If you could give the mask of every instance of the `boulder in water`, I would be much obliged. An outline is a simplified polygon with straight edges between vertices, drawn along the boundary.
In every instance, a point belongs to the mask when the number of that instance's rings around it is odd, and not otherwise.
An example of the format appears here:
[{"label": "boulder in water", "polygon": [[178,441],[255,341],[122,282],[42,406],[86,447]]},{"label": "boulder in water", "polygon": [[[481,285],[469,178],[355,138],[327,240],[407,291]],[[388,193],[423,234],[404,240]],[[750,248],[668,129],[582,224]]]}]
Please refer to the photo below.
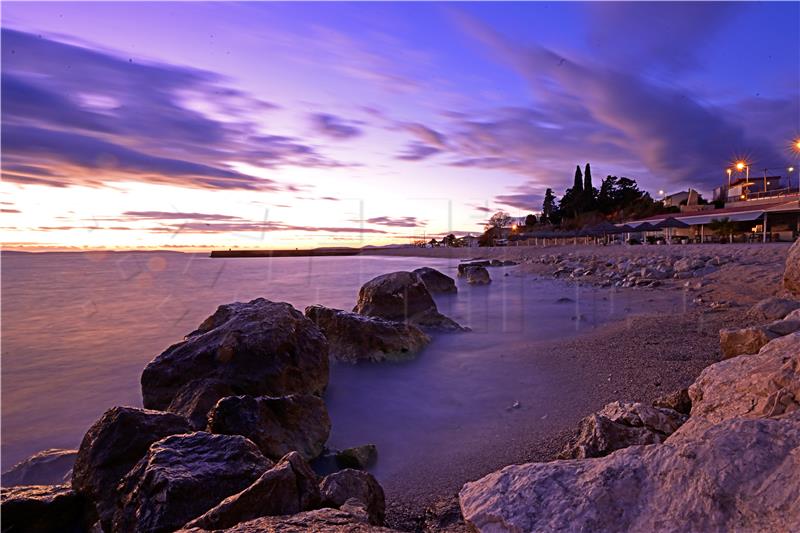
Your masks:
[{"label": "boulder in water", "polygon": [[476,266],[474,267],[470,267],[465,270],[465,275],[467,282],[472,285],[485,285],[491,283],[491,279],[487,270],[486,267]]},{"label": "boulder in water", "polygon": [[207,418],[209,412],[221,398],[235,395],[234,388],[231,384],[217,379],[197,379],[189,382],[179,389],[166,411],[185,416],[194,430],[205,430],[207,426]]},{"label": "boulder in water", "polygon": [[317,396],[305,394],[280,397],[272,397],[232,396],[221,399],[208,415],[208,429],[211,433],[234,435],[243,435],[255,443],[264,455],[276,461],[291,451],[298,451],[307,461],[321,455],[331,429],[331,423],[324,401]]},{"label": "boulder in water", "polygon": [[305,315],[317,324],[327,337],[330,347],[330,356],[336,360],[352,363],[367,361],[399,360],[411,357],[430,342],[430,337],[413,324],[397,321],[392,321],[376,317],[371,317],[322,306],[315,305],[305,308]]},{"label": "boulder in water", "polygon": [[10,487],[4,487],[0,497],[0,513],[2,517],[2,531],[9,533],[23,532],[38,533],[58,532],[63,533],[85,533],[90,529],[93,512],[85,498],[77,494],[67,484],[61,485],[41,485]]},{"label": "boulder in water", "polygon": [[413,273],[418,274],[430,293],[454,293],[458,291],[454,279],[433,268],[427,267],[422,267],[414,270]]},{"label": "boulder in water", "polygon": [[110,531],[111,521],[116,505],[116,487],[120,481],[147,452],[151,444],[167,436],[191,431],[188,421],[179,415],[128,407],[113,407],[105,412],[101,418],[93,424],[84,436],[78,451],[73,469],[72,486],[74,490],[95,505],[101,523],[106,531]]},{"label": "boulder in water", "polygon": [[69,449],[50,449],[37,453],[15,465],[2,475],[2,486],[6,488],[21,485],[56,485],[71,481],[72,475],[72,470],[78,451]]},{"label": "boulder in water", "polygon": [[[173,345],[147,365],[142,374],[141,381],[144,406],[153,409],[167,410],[178,396],[188,394],[184,387],[191,382],[199,380],[213,380],[217,385],[226,384],[237,394],[278,396],[297,393],[321,394],[328,384],[328,342],[318,327],[289,304],[273,302],[260,298],[247,303],[234,303],[221,306],[182,342]],[[203,395],[202,405],[206,405],[212,401],[215,394]],[[193,404],[189,401],[180,404]]]},{"label": "boulder in water", "polygon": [[248,487],[272,466],[272,462],[263,456],[254,444],[242,436],[215,435],[203,432],[196,432],[191,434],[170,436],[153,444],[147,453],[125,477],[118,487],[118,507],[114,516],[113,531],[132,531],[156,533],[167,533],[180,528],[189,521],[201,515],[228,497]]},{"label": "boulder in water", "polygon": [[320,488],[323,506],[339,508],[352,498],[362,502],[366,507],[370,523],[376,525],[383,525],[385,513],[385,499],[383,489],[374,477],[370,473],[352,469],[345,469],[327,476],[321,481]]},{"label": "boulder in water", "polygon": [[339,451],[336,455],[336,461],[340,468],[351,468],[364,470],[376,463],[378,454],[376,445],[372,444],[363,445],[349,448]]}]

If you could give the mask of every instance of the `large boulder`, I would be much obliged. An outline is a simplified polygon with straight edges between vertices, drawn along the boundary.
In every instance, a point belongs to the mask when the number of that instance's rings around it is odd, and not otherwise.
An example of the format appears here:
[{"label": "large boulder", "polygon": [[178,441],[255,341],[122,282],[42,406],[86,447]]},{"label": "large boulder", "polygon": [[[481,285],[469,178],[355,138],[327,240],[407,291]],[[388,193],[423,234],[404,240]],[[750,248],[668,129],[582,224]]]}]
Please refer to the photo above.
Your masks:
[{"label": "large boulder", "polygon": [[366,444],[345,449],[338,452],[335,456],[337,464],[344,468],[351,468],[364,470],[373,465],[377,460],[378,453],[376,444]]},{"label": "large boulder", "polygon": [[75,459],[72,476],[72,488],[95,505],[101,523],[106,531],[110,531],[111,522],[116,506],[116,487],[120,481],[147,452],[151,444],[167,436],[191,431],[189,424],[183,417],[173,414],[128,407],[113,407],[105,412],[100,419],[92,425],[84,436]]},{"label": "large boulder", "polygon": [[208,418],[208,430],[215,434],[243,435],[255,443],[264,455],[276,461],[291,451],[298,451],[307,461],[321,455],[331,430],[331,423],[324,401],[317,396],[304,394],[280,397],[270,397],[234,396],[221,399],[211,411]]},{"label": "large boulder", "polygon": [[418,275],[419,275],[429,292],[434,293],[454,293],[458,291],[454,279],[446,275],[435,269],[428,267],[422,267],[412,271]]},{"label": "large boulder", "polygon": [[[289,304],[273,302],[260,298],[247,303],[234,303],[221,306],[183,341],[170,347],[146,366],[141,377],[144,407],[162,410],[168,409],[178,396],[188,394],[184,387],[192,381],[203,380],[215,380],[216,385],[227,384],[235,394],[246,394],[255,396],[306,393],[321,394],[328,384],[328,342],[318,327]],[[203,405],[219,399],[203,395]]]},{"label": "large boulder", "polygon": [[676,436],[696,432],[705,427],[733,418],[774,417],[800,409],[800,331],[771,341],[757,353],[728,359],[706,367],[688,391],[692,401],[691,415],[686,423],[676,432]]},{"label": "large boulder", "polygon": [[251,485],[242,491],[229,497],[199,517],[186,524],[185,528],[219,529],[228,528],[240,523],[264,516],[290,515],[320,507],[320,496],[317,477],[302,457],[296,452],[292,452],[284,457],[273,467],[267,471]]},{"label": "large boulder", "polygon": [[379,276],[369,281],[362,286],[359,292],[358,301],[353,311],[362,315],[378,317],[394,321],[404,321],[427,328],[447,330],[459,330],[463,329],[451,319],[439,313],[436,304],[421,278],[416,273],[400,271]]},{"label": "large boulder", "polygon": [[113,530],[121,532],[164,533],[173,531],[212,508],[229,496],[241,491],[249,486],[272,466],[272,462],[263,456],[254,444],[242,436],[215,435],[203,432],[196,432],[191,434],[170,436],[153,444],[147,453],[125,477],[118,486],[118,507],[114,516]]},{"label": "large boulder", "polygon": [[[286,516],[264,517],[238,524],[230,528],[222,530],[215,530],[215,533],[222,531],[226,533],[310,533],[400,533],[395,530],[372,525],[362,521],[358,517],[344,510],[326,508]],[[197,528],[183,529],[177,533],[204,533],[209,530]]]},{"label": "large boulder", "polygon": [[460,493],[460,504],[464,517],[476,530],[484,532],[553,531],[600,531],[607,532],[652,531],[669,532],[704,531],[794,531],[800,529],[800,476],[796,475],[800,468],[800,412],[795,412],[783,419],[732,419],[707,428],[692,438],[677,439],[675,434],[662,445],[632,446],[601,458],[512,465],[464,486]]},{"label": "large boulder", "polygon": [[791,299],[771,297],[766,299],[762,300],[755,304],[747,311],[747,315],[750,319],[762,322],[769,322],[785,318],[788,314],[795,310],[800,309],[800,301]]},{"label": "large boulder", "polygon": [[305,308],[305,315],[319,326],[327,338],[330,346],[330,356],[337,360],[352,363],[363,361],[376,361],[408,359],[430,342],[430,337],[412,324],[396,321],[391,321],[376,317],[371,317],[317,305]]},{"label": "large boulder", "polygon": [[685,422],[686,416],[670,409],[651,406],[641,403],[615,401],[608,404],[601,410],[583,419],[580,423],[578,437],[561,452],[560,457],[581,459],[593,457],[602,457],[616,450],[635,445],[657,444],[662,442]]},{"label": "large boulder", "polygon": [[472,285],[485,285],[491,283],[491,279],[488,272],[486,268],[481,266],[473,266],[475,267],[470,267],[465,270],[465,275],[467,282]]},{"label": "large boulder", "polygon": [[689,416],[692,406],[691,399],[688,393],[688,389],[684,388],[665,395],[661,396],[653,401],[653,406],[671,409],[677,412]]},{"label": "large boulder", "polygon": [[752,354],[756,353],[765,345],[772,340],[780,336],[763,326],[752,326],[744,328],[728,328],[720,330],[720,346],[722,357],[726,359],[745,354]]},{"label": "large boulder", "polygon": [[84,533],[89,530],[93,514],[85,498],[75,493],[67,484],[62,485],[39,485],[4,488],[0,496],[0,514],[2,518],[2,532],[7,533]]},{"label": "large boulder", "polygon": [[234,388],[231,384],[217,379],[197,379],[189,382],[179,389],[168,407],[167,411],[184,416],[189,422],[194,430],[205,430],[207,425],[207,418],[209,412],[221,398],[235,395]]},{"label": "large boulder", "polygon": [[385,513],[385,497],[382,487],[372,475],[363,471],[351,469],[345,469],[325,477],[320,484],[320,489],[323,506],[339,508],[353,498],[365,505],[369,522],[375,525],[383,525]]},{"label": "large boulder", "polygon": [[15,465],[2,475],[2,486],[7,488],[19,485],[55,485],[69,482],[72,477],[72,470],[78,451],[70,449],[50,449],[37,453]]},{"label": "large boulder", "polygon": [[784,287],[787,291],[795,296],[800,297],[800,239],[797,239],[791,247],[787,256],[785,270],[783,279]]}]

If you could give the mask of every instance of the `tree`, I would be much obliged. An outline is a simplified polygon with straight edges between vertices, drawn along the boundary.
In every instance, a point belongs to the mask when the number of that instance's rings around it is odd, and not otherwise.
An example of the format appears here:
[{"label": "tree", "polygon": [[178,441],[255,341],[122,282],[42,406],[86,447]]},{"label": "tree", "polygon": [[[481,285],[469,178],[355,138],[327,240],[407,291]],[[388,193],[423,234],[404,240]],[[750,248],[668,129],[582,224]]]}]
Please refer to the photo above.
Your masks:
[{"label": "tree", "polygon": [[457,245],[457,240],[454,234],[451,233],[442,238],[442,241],[441,241],[444,246],[452,247]]},{"label": "tree", "polygon": [[574,184],[572,188],[573,193],[577,196],[581,195],[583,191],[583,182],[581,170],[579,165],[577,165],[574,177]]},{"label": "tree", "polygon": [[502,228],[509,226],[512,220],[509,214],[503,211],[498,211],[491,216],[485,225],[484,232],[479,239],[479,245],[484,246],[489,246],[493,245],[495,239],[498,239],[502,237]]},{"label": "tree", "polygon": [[722,217],[724,218],[711,220],[708,225],[709,229],[713,231],[720,236],[728,238],[728,242],[732,242],[734,233],[736,229],[736,223],[732,221],[727,217]]},{"label": "tree", "polygon": [[555,197],[551,188],[547,188],[545,194],[543,203],[542,212],[541,218],[542,222],[547,222],[554,223],[553,216],[557,210],[556,201]]},{"label": "tree", "polygon": [[592,178],[590,165],[588,162],[585,167],[582,200],[582,205],[583,211],[591,211],[595,209],[595,190],[592,183]]},{"label": "tree", "polygon": [[533,214],[528,214],[525,219],[525,226],[528,227],[532,227],[536,225],[537,223],[537,219],[535,215]]},{"label": "tree", "polygon": [[428,244],[433,247],[439,246],[439,244],[434,237],[429,242]]}]

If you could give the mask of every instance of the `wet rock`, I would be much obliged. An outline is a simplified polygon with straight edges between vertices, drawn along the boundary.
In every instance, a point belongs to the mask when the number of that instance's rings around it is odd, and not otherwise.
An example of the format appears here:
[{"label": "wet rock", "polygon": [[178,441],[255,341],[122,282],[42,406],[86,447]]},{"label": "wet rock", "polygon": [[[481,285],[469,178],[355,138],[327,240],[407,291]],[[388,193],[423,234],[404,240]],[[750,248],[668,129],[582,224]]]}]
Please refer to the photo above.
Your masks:
[{"label": "wet rock", "polygon": [[331,357],[336,360],[352,363],[367,361],[399,360],[410,358],[430,342],[430,337],[413,324],[357,314],[315,305],[305,308],[305,315],[319,326],[329,341]]},{"label": "wet rock", "polygon": [[342,450],[336,454],[336,461],[340,468],[351,468],[365,470],[374,464],[377,460],[377,447],[373,444],[368,444],[350,448]]},{"label": "wet rock", "polygon": [[706,367],[688,391],[692,401],[691,417],[675,434],[695,433],[704,427],[737,417],[763,417],[778,416],[800,409],[800,331],[770,341],[758,353],[724,360]]},{"label": "wet rock", "polygon": [[[306,533],[310,532],[339,533],[399,533],[394,530],[371,525],[361,521],[359,517],[342,510],[327,508],[287,516],[265,517],[238,524],[234,527],[222,530],[226,533]],[[182,530],[178,533],[202,533],[208,530],[194,528]]]},{"label": "wet rock", "polygon": [[[316,325],[287,303],[276,303],[260,298],[247,303],[234,303],[221,306],[182,342],[173,345],[147,365],[142,374],[141,381],[144,406],[153,409],[168,409],[184,386],[195,380],[210,380],[229,385],[236,394],[263,395],[283,395],[297,393],[321,394],[328,384],[328,342]],[[208,404],[213,395],[203,397],[203,403]]]},{"label": "wet rock", "polygon": [[761,347],[780,335],[771,331],[763,326],[755,326],[746,328],[734,329],[728,328],[720,330],[720,347],[723,358],[729,358],[744,354],[753,354],[758,352]]},{"label": "wet rock", "polygon": [[69,449],[50,449],[37,453],[15,465],[2,475],[2,486],[7,488],[19,485],[56,485],[71,481],[72,475],[72,470],[78,451]]},{"label": "wet rock", "polygon": [[116,487],[120,481],[147,452],[151,444],[167,436],[191,431],[188,421],[179,415],[128,407],[113,407],[105,412],[101,418],[93,424],[84,436],[78,451],[73,469],[72,486],[74,490],[96,506],[97,513],[105,531],[110,531],[111,521],[116,505]]},{"label": "wet rock", "polygon": [[88,531],[91,525],[90,518],[93,514],[89,504],[84,498],[73,491],[68,484],[61,485],[41,485],[5,487],[0,495],[0,514],[2,518],[2,532],[7,533],[83,533]]},{"label": "wet rock", "polygon": [[426,328],[455,331],[464,329],[451,319],[439,313],[433,298],[420,277],[415,273],[401,271],[382,275],[370,280],[362,286],[359,292],[358,302],[353,311],[362,315],[378,317],[393,321],[405,321]]},{"label": "wet rock", "polygon": [[460,503],[465,519],[478,531],[592,531],[615,532],[640,531],[788,531],[800,529],[800,506],[796,505],[800,487],[800,476],[791,474],[800,470],[800,411],[782,420],[762,419],[732,419],[710,427],[690,438],[677,439],[675,434],[663,444],[651,446],[632,446],[602,458],[513,465],[464,486],[460,493]]},{"label": "wet rock", "polygon": [[374,477],[370,473],[352,469],[346,469],[326,476],[321,482],[320,489],[323,506],[338,508],[352,498],[356,499],[366,505],[370,523],[374,525],[383,525],[385,513],[385,499],[383,489]]},{"label": "wet rock", "polygon": [[797,309],[800,309],[800,301],[782,298],[772,297],[760,301],[751,307],[747,313],[747,317],[753,320],[760,321],[773,321],[785,318],[788,314]]},{"label": "wet rock", "polygon": [[458,291],[454,279],[446,275],[435,269],[428,267],[422,267],[415,270],[412,272],[418,274],[430,293],[454,293]]},{"label": "wet rock", "polygon": [[483,267],[471,267],[466,269],[465,274],[464,274],[468,283],[472,285],[485,285],[491,283],[491,279],[487,270]]},{"label": "wet rock", "polygon": [[201,516],[186,524],[184,528],[221,529],[232,527],[242,522],[265,516],[289,515],[318,508],[320,504],[320,494],[317,477],[299,453],[291,452],[282,458],[275,466],[268,470],[251,485],[242,491],[227,498]]},{"label": "wet rock", "polygon": [[243,435],[256,444],[263,454],[270,459],[277,460],[292,451],[296,451],[309,461],[322,453],[331,429],[331,422],[324,401],[317,396],[305,394],[280,397],[270,397],[234,396],[221,399],[211,411],[208,418],[208,430],[215,434]]},{"label": "wet rock", "polygon": [[487,267],[491,265],[491,261],[485,260],[480,261],[473,261],[464,263],[460,263],[457,267],[457,272],[459,277],[464,276],[467,270],[474,267]]},{"label": "wet rock", "polygon": [[783,280],[784,288],[790,293],[797,297],[800,297],[800,239],[797,239],[788,252]]},{"label": "wet rock", "polygon": [[164,533],[174,531],[218,504],[227,497],[241,491],[249,486],[273,465],[262,455],[254,444],[241,436],[213,435],[202,431],[190,434],[170,436],[153,444],[148,452],[124,478],[118,487],[119,503],[113,522],[114,531],[131,531],[155,533]]},{"label": "wet rock", "polygon": [[690,414],[691,408],[691,399],[688,393],[688,389],[682,389],[660,397],[653,401],[653,406],[670,409],[687,416]]},{"label": "wet rock", "polygon": [[581,459],[605,456],[612,452],[629,446],[661,443],[679,427],[686,420],[686,416],[670,409],[649,406],[643,403],[623,402],[617,401],[608,404],[601,410],[585,418],[579,423],[579,436],[560,453],[559,458],[576,458]]},{"label": "wet rock", "polygon": [[220,398],[235,395],[234,388],[229,384],[223,381],[215,379],[200,379],[191,381],[178,390],[174,398],[168,407],[167,411],[183,416],[189,420],[193,430],[205,430],[207,425],[207,415]]}]

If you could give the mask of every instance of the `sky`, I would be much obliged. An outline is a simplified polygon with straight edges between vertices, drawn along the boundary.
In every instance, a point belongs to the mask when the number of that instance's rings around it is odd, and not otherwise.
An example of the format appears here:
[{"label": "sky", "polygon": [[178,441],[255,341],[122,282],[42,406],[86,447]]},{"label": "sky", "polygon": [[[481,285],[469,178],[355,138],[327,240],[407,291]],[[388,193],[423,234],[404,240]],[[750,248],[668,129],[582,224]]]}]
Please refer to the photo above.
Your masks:
[{"label": "sky", "polygon": [[724,181],[730,162],[745,157],[753,168],[779,173],[798,160],[790,146],[800,135],[800,3],[606,3],[602,2],[460,3],[2,3],[2,224],[6,250],[290,248],[400,244],[431,235],[479,233],[489,214],[502,209],[517,217],[540,210],[546,187],[560,195],[572,182],[575,166],[590,162],[596,186],[605,175],[631,176],[654,195],[693,187],[707,194]]}]

